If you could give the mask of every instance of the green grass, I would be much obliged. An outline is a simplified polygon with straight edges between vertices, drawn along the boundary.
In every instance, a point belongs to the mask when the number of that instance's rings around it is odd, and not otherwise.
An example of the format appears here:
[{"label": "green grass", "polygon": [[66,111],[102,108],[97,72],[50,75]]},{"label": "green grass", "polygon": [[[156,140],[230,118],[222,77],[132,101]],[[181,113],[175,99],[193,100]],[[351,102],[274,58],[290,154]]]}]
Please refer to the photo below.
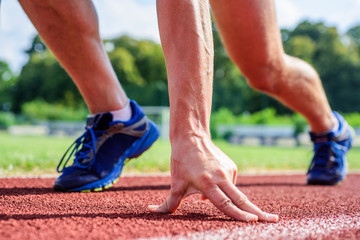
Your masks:
[{"label": "green grass", "polygon": [[[306,171],[313,156],[312,147],[308,146],[298,147],[284,147],[276,146],[278,147],[262,146],[245,146],[233,145],[226,142],[216,142],[217,145],[237,164],[239,172],[256,172],[267,171],[290,170],[302,170]],[[349,170],[360,170],[360,148],[354,148],[348,153]]]},{"label": "green grass", "polygon": [[[57,173],[55,169],[60,159],[67,148],[73,142],[74,138],[46,137],[27,137],[11,136],[4,133],[0,133],[0,175],[24,175],[53,174]],[[214,142],[236,163],[240,172],[258,172],[288,170],[301,170],[306,171],[312,156],[312,151],[310,147],[301,147],[297,148],[287,147],[273,147],[251,146],[232,145],[223,141]],[[169,142],[163,141],[157,141],[150,149],[139,158],[131,161],[126,165],[125,172],[143,172],[147,173],[152,172],[167,172],[170,168],[170,152],[171,150]],[[354,148],[348,153],[349,166],[350,170],[360,170],[360,148]]]}]

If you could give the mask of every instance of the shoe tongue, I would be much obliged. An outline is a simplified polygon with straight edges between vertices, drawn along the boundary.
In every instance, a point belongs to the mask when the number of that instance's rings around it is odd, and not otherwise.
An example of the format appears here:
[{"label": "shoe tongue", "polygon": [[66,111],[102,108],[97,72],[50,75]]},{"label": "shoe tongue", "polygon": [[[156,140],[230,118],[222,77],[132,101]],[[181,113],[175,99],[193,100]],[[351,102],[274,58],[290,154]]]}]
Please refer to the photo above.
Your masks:
[{"label": "shoe tongue", "polygon": [[109,123],[112,122],[113,118],[112,114],[110,113],[101,113],[103,114],[98,114],[90,116],[87,119],[87,128],[89,128],[91,127],[96,130],[104,130],[108,128],[109,127]]}]

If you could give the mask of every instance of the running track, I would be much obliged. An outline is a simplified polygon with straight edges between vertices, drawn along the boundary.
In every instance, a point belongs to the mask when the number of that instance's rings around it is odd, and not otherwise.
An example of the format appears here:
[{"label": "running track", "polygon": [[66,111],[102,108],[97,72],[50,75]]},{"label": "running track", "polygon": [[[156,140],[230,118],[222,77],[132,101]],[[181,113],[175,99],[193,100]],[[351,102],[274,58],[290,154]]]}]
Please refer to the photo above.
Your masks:
[{"label": "running track", "polygon": [[304,186],[305,176],[301,175],[273,176],[243,176],[238,178],[238,186],[250,199],[264,210],[279,214],[280,218],[280,223],[246,223],[234,221],[220,213],[207,201],[200,201],[198,196],[192,196],[185,200],[176,213],[168,215],[150,214],[147,210],[147,204],[161,204],[169,192],[170,177],[122,177],[114,187],[105,192],[91,193],[57,193],[52,190],[53,179],[45,178],[24,178],[0,179],[0,239],[157,239],[272,239],[360,239],[360,174],[351,174],[341,185],[333,187]]}]

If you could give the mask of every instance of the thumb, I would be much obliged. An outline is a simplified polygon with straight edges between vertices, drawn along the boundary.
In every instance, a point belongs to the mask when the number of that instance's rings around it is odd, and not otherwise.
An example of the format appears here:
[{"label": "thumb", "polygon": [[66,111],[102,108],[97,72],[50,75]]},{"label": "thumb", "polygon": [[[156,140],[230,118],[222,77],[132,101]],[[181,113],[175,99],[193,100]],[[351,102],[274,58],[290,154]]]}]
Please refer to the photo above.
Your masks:
[{"label": "thumb", "polygon": [[179,206],[183,198],[182,194],[179,194],[174,192],[170,192],[170,194],[165,202],[161,205],[149,205],[148,208],[150,212],[157,213],[172,213],[176,211],[176,210]]}]

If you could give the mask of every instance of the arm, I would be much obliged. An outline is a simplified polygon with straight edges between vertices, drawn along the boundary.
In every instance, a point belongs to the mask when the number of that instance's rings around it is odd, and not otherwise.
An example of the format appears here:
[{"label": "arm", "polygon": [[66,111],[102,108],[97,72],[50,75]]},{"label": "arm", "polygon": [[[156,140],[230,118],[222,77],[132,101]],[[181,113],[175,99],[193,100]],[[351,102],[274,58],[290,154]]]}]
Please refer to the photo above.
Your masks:
[{"label": "arm", "polygon": [[210,15],[208,1],[186,0],[182,1],[158,0],[157,2],[160,33],[168,73],[170,102],[170,139],[172,148],[171,161],[171,191],[166,201],[160,206],[149,206],[150,211],[165,213],[174,212],[186,196],[195,193],[200,192],[207,198],[219,209],[232,218],[244,221],[254,221],[258,220],[271,221],[278,221],[278,216],[263,212],[248,200],[244,194],[236,188],[235,184],[237,171],[236,165],[219,149],[212,143],[209,128],[209,122],[211,110],[213,73],[213,47]]}]

